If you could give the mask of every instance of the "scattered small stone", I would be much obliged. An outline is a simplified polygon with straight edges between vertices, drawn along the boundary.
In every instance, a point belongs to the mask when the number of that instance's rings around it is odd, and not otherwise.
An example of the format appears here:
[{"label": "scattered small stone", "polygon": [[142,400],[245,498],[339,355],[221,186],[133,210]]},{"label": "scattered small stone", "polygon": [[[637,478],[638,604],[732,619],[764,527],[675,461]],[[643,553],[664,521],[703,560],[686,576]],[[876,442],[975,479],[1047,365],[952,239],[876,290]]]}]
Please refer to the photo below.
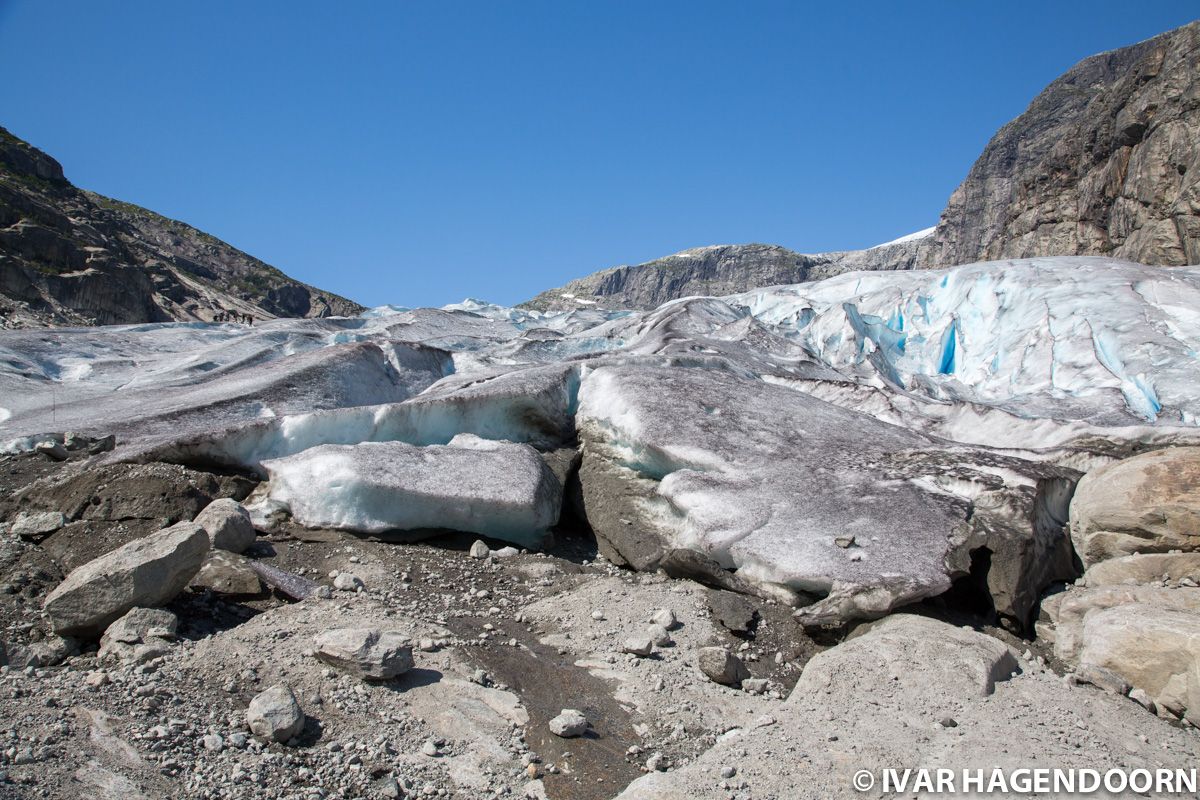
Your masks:
[{"label": "scattered small stone", "polygon": [[1156,712],[1156,705],[1148,693],[1140,687],[1129,690],[1128,697],[1136,702],[1152,713]]},{"label": "scattered small stone", "polygon": [[668,767],[668,759],[662,752],[655,752],[645,761],[645,767],[648,772],[662,771],[666,771]]},{"label": "scattered small stone", "polygon": [[699,649],[698,658],[698,665],[701,671],[711,680],[717,683],[729,686],[734,686],[740,683],[749,676],[748,671],[740,659],[723,647],[704,647]]},{"label": "scattered small stone", "polygon": [[670,609],[664,608],[656,611],[651,615],[650,620],[652,624],[657,625],[668,631],[673,630],[678,624],[675,613]]},{"label": "scattered small stone", "polygon": [[654,645],[658,647],[665,647],[672,644],[672,639],[665,626],[654,624],[648,627],[646,634],[651,640]]},{"label": "scattered small stone", "polygon": [[279,683],[254,697],[249,706],[247,713],[247,724],[253,733],[265,739],[285,743],[296,737],[304,728],[305,716],[290,686],[285,683]]},{"label": "scattered small stone", "polygon": [[653,653],[654,647],[654,643],[649,635],[638,635],[626,639],[623,645],[623,652],[634,655],[638,657],[648,657]]},{"label": "scattered small stone", "polygon": [[334,588],[340,591],[348,591],[353,592],[364,586],[363,582],[358,576],[351,573],[342,572],[335,577],[333,584]]}]

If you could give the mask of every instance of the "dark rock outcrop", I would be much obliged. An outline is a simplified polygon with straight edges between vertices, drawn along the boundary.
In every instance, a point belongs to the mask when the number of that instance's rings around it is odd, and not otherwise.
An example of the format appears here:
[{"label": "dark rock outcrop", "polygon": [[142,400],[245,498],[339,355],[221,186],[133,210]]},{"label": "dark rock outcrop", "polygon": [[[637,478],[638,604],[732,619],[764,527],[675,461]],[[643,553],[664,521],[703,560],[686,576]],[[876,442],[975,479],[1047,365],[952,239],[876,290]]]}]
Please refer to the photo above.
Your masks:
[{"label": "dark rock outcrop", "polygon": [[1033,100],[1028,110],[995,134],[965,180],[951,196],[935,233],[929,266],[950,266],[977,261],[1055,255],[1109,255],[1152,265],[1200,264],[1200,22],[1195,22],[1146,41],[1085,59],[1051,84]]},{"label": "dark rock outcrop", "polygon": [[280,271],[195,228],[132,205],[78,189],[66,179],[58,162],[0,127],[0,327],[55,325],[127,324],[168,321],[208,321],[224,311],[262,319],[273,317],[316,317],[357,313],[363,309],[353,302],[290,279]]}]

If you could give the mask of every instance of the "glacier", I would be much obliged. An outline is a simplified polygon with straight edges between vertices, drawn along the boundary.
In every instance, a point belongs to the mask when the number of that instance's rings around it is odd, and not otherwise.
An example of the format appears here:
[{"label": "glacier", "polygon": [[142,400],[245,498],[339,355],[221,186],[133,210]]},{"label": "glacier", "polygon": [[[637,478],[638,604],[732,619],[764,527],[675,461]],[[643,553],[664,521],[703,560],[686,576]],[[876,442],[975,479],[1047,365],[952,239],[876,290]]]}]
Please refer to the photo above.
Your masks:
[{"label": "glacier", "polygon": [[303,525],[379,534],[391,531],[420,531],[449,528],[511,541],[523,546],[536,547],[559,518],[562,486],[535,450],[529,446],[485,440],[468,434],[455,437],[448,445],[417,446],[396,442],[370,442],[351,445],[318,445],[291,456],[265,461],[270,493],[256,511],[260,514],[284,510]]},{"label": "glacier", "polygon": [[[971,551],[1006,549],[1021,566],[991,588],[997,606],[1019,620],[1037,586],[1070,572],[1055,522],[1079,472],[1141,448],[1200,441],[1200,269],[1148,267],[1107,258],[1063,257],[980,263],[943,270],[848,274],[809,284],[768,287],[727,297],[685,297],[645,313],[581,307],[556,314],[469,300],[434,310],[381,306],[353,319],[274,320],[254,326],[193,323],[0,332],[0,448],[13,453],[73,434],[116,436],[117,446],[94,463],[159,460],[240,471],[262,479],[272,502],[302,523],[370,531],[425,528],[433,521],[530,546],[544,533],[546,515],[503,524],[514,505],[476,504],[480,489],[452,477],[497,457],[492,451],[455,446],[473,437],[546,454],[567,447],[583,454],[578,474],[559,476],[582,483],[582,513],[613,560],[652,569],[691,553],[752,587],[809,607],[813,620],[872,615],[912,599],[937,594],[970,569]],[[399,510],[437,459],[454,464],[443,476],[459,493],[427,494],[408,511]],[[468,510],[460,515],[425,513],[457,504]],[[330,482],[325,473],[356,476],[350,483]],[[304,495],[297,474],[321,490]]]}]

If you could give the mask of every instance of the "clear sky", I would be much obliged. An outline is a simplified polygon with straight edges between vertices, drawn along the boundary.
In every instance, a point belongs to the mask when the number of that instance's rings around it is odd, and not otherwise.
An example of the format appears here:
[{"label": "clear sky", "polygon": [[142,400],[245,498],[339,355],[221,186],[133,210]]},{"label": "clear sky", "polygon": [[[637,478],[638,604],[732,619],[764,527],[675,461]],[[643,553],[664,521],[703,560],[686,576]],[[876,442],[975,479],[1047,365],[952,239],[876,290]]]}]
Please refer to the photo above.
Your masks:
[{"label": "clear sky", "polygon": [[509,304],[599,268],[642,261],[706,243],[770,242],[809,252],[869,246],[930,225],[996,128],[1021,112],[1040,89],[1082,57],[1146,38],[1200,16],[1195,0],[943,2],[688,2],[618,1],[241,2],[0,0],[0,124],[58,158],[75,184],[190,222],[301,279],[367,304],[438,305],[472,296]]}]

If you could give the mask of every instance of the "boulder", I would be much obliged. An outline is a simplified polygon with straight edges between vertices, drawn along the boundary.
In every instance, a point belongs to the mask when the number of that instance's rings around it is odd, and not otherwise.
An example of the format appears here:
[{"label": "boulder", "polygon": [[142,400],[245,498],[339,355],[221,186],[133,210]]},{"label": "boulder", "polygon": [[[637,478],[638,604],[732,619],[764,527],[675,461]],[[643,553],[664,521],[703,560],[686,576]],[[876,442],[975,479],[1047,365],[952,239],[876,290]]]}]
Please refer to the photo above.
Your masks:
[{"label": "boulder", "polygon": [[252,567],[248,559],[226,550],[214,549],[209,552],[203,564],[189,585],[192,589],[208,590],[218,594],[234,596],[250,596],[262,594],[264,588],[262,580]]},{"label": "boulder", "polygon": [[6,643],[0,640],[0,664],[5,664],[15,669],[24,669],[28,667],[47,667],[59,664],[72,654],[78,652],[78,642],[72,638],[50,635],[38,641],[26,643]]},{"label": "boulder", "polygon": [[1092,470],[1081,479],[1070,506],[1070,529],[1075,548],[1085,566],[1136,553],[1163,553],[1171,550],[1200,551],[1200,447],[1176,447],[1141,454]]},{"label": "boulder", "polygon": [[673,610],[668,608],[657,609],[651,616],[649,621],[653,624],[657,625],[668,631],[675,629],[678,625],[678,620]]},{"label": "boulder", "polygon": [[737,686],[750,675],[742,661],[725,647],[714,646],[700,648],[697,658],[697,663],[702,673],[711,680],[717,683],[728,686]]},{"label": "boulder", "polygon": [[174,614],[163,609],[134,608],[110,625],[101,638],[98,656],[102,659],[109,659],[129,664],[141,664],[167,653],[176,635],[179,620]]},{"label": "boulder", "polygon": [[588,731],[589,723],[584,713],[574,709],[563,709],[560,714],[549,721],[548,725],[550,730],[553,734],[562,738],[575,738],[583,735]]},{"label": "boulder", "polygon": [[1005,680],[1018,670],[1017,660],[1009,647],[997,639],[967,628],[956,627],[934,619],[906,614],[895,614],[877,622],[861,626],[850,639],[813,657],[805,667],[792,695],[813,694],[838,683],[843,676],[865,671],[890,676],[897,691],[928,695],[931,687],[937,687],[938,695],[983,697],[992,694],[997,682]]},{"label": "boulder", "polygon": [[202,564],[209,547],[209,539],[203,528],[193,523],[181,523],[125,545],[75,569],[45,598],[44,610],[57,633],[85,636],[97,635],[132,608],[159,606],[169,601],[185,588]]},{"label": "boulder", "polygon": [[212,548],[240,554],[256,542],[256,534],[248,512],[240,503],[229,498],[222,498],[213,501],[201,511],[194,521],[207,531]]},{"label": "boulder", "polygon": [[363,679],[376,680],[389,680],[407,671],[413,667],[412,649],[408,637],[396,631],[382,631],[372,628],[347,628],[325,631],[314,638],[315,656],[320,660],[343,671]]},{"label": "boulder", "polygon": [[1124,679],[1130,686],[1145,691],[1157,706],[1176,716],[1185,717],[1194,724],[1200,724],[1200,613],[1140,604],[1129,604],[1093,612],[1085,618],[1080,659],[1081,669],[1096,668],[1109,670]]},{"label": "boulder", "polygon": [[32,538],[45,536],[58,530],[68,523],[65,517],[61,512],[20,512],[11,524],[10,533],[25,538]]},{"label": "boulder", "polygon": [[1052,601],[1044,604],[1044,612],[1054,627],[1053,635],[1055,654],[1066,663],[1076,664],[1083,641],[1083,633],[1087,617],[1098,611],[1131,604],[1200,614],[1200,588],[1170,588],[1154,586],[1120,584],[1072,590],[1056,595]]},{"label": "boulder", "polygon": [[305,724],[305,716],[290,686],[280,682],[254,697],[250,703],[247,712],[247,723],[252,733],[267,740],[283,743],[287,743],[301,733]]},{"label": "boulder", "polygon": [[1165,580],[1173,584],[1187,579],[1194,583],[1200,583],[1200,552],[1188,553],[1154,553],[1136,554],[1112,559],[1095,564],[1086,571],[1084,579],[1088,587],[1122,584],[1151,584]]}]

